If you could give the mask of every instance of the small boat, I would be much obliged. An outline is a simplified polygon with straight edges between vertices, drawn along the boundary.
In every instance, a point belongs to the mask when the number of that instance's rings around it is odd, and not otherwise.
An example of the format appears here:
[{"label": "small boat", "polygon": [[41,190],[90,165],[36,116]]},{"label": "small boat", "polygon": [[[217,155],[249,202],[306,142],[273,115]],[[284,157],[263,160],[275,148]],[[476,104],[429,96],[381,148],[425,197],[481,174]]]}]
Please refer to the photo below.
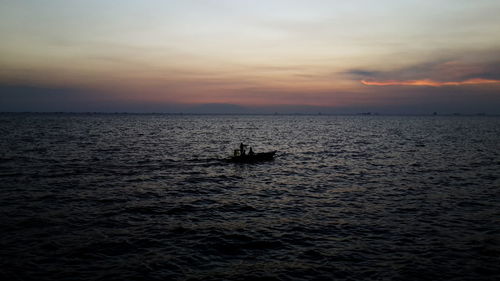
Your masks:
[{"label": "small boat", "polygon": [[227,160],[230,162],[237,163],[253,163],[273,160],[276,153],[276,151],[266,152],[262,153],[248,154],[240,155],[239,150],[235,150],[235,155],[231,157]]}]

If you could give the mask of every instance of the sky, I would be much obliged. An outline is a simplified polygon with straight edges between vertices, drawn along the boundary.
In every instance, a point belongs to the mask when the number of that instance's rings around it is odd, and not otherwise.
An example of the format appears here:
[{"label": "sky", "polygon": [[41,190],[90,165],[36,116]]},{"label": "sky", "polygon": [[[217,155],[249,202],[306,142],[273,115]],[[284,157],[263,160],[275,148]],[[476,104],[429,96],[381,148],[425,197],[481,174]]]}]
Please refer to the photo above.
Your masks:
[{"label": "sky", "polygon": [[390,113],[477,113],[500,114],[500,0],[381,0],[377,1],[263,0],[174,0],[170,1],[94,0],[79,1],[73,0],[0,0],[0,111],[206,112],[310,112],[341,113],[371,112]]}]

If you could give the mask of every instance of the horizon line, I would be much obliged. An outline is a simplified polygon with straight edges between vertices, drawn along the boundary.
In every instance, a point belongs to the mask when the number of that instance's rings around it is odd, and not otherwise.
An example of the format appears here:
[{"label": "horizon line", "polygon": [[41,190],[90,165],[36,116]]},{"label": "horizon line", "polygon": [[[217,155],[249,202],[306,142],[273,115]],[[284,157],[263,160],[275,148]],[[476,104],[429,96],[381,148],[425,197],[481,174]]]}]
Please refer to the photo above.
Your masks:
[{"label": "horizon line", "polygon": [[473,113],[464,113],[460,112],[448,113],[439,113],[435,112],[429,113],[392,113],[370,112],[346,113],[324,113],[320,112],[316,113],[281,113],[277,112],[273,113],[204,113],[182,112],[136,112],[118,111],[114,112],[94,111],[0,111],[0,114],[11,114],[15,115],[28,114],[66,114],[70,115],[85,114],[112,115],[118,115],[122,114],[133,115],[189,115],[197,116],[202,115],[232,115],[265,116],[343,116],[490,116],[495,117],[500,116],[500,114],[483,112]]}]

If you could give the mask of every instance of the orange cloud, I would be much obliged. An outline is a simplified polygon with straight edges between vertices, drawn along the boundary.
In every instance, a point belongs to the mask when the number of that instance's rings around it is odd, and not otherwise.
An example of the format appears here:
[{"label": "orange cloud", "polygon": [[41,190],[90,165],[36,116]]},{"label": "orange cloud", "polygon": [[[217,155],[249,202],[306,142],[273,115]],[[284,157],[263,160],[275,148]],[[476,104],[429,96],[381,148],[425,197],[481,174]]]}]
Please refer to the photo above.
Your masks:
[{"label": "orange cloud", "polygon": [[431,79],[411,80],[399,81],[395,80],[379,81],[373,81],[361,80],[361,83],[365,85],[376,86],[391,86],[395,85],[414,86],[430,86],[434,87],[447,86],[455,86],[466,85],[481,84],[485,84],[500,83],[500,80],[487,79],[479,78],[475,78],[473,79],[469,79],[461,81],[436,81]]}]

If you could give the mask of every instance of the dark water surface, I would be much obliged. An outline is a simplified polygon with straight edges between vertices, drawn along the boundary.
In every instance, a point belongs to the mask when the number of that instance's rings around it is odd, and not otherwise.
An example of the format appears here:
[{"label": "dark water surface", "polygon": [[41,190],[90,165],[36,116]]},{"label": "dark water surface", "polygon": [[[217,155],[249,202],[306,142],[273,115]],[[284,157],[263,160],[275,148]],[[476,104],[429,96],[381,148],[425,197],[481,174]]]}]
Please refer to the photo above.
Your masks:
[{"label": "dark water surface", "polygon": [[[307,116],[200,116],[65,114],[2,114],[0,118],[0,277],[4,280],[500,280],[500,117]],[[256,152],[278,150],[278,158],[272,162],[257,164],[233,164],[222,161],[242,141],[249,143]]]}]

